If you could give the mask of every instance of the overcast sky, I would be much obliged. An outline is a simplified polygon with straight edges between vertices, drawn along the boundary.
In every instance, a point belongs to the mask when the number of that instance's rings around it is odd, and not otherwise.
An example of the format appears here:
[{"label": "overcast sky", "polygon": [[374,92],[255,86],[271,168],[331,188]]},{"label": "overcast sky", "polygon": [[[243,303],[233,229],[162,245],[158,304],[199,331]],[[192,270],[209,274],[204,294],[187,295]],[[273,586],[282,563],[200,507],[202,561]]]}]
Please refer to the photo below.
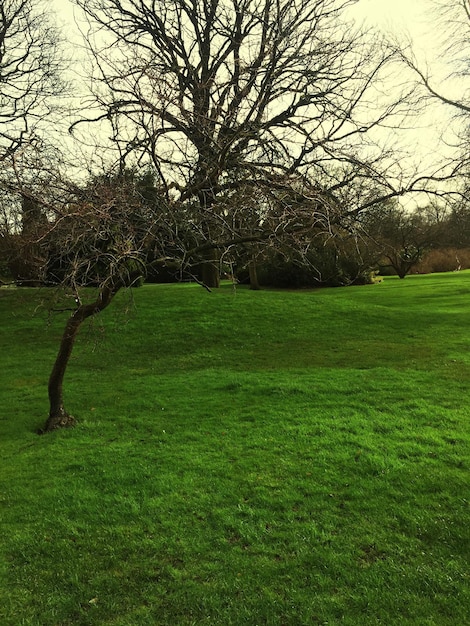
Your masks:
[{"label": "overcast sky", "polygon": [[421,60],[427,59],[430,64],[444,67],[442,52],[442,47],[451,34],[446,31],[436,12],[436,0],[359,0],[352,10],[354,17],[385,32],[409,39],[413,44],[414,51]]},{"label": "overcast sky", "polygon": [[401,27],[412,26],[417,23],[425,21],[426,15],[429,9],[429,0],[360,0],[356,6],[358,11],[366,17],[372,22],[382,26]]}]

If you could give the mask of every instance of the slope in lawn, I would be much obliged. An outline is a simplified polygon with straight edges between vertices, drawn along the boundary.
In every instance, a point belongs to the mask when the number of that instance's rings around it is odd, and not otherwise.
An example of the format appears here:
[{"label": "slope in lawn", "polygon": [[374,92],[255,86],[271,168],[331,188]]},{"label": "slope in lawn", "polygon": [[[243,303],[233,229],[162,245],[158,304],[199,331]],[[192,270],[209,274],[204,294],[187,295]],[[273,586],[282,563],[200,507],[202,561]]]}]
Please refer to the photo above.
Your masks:
[{"label": "slope in lawn", "polygon": [[38,438],[33,432],[47,416],[46,385],[64,318],[33,314],[43,294],[32,290],[0,290],[2,377],[0,504],[2,508],[0,622],[6,625],[111,625],[130,626],[278,624],[465,624],[469,602],[468,492],[469,273],[411,278],[360,288],[291,292],[234,290],[228,285],[210,294],[193,285],[146,286],[120,298],[120,302],[81,334],[66,380],[67,408],[81,419],[78,428]]}]

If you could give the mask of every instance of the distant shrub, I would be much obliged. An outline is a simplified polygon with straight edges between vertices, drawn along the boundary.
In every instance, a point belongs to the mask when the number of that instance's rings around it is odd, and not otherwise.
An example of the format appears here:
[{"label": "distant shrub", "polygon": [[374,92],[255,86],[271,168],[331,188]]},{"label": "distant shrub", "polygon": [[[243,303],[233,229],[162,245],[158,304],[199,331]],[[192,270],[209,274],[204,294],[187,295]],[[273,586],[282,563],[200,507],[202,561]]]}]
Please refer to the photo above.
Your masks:
[{"label": "distant shrub", "polygon": [[439,248],[428,252],[416,267],[414,271],[421,274],[445,272],[456,271],[460,269],[470,269],[470,249],[466,248],[461,249],[455,248]]}]

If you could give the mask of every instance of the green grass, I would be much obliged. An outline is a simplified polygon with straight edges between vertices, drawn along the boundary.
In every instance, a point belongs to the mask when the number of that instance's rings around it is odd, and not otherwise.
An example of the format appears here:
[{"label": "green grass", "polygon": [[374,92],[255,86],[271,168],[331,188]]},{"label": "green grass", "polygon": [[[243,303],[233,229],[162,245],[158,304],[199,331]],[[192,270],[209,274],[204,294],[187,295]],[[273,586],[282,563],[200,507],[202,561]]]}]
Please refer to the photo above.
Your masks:
[{"label": "green grass", "polygon": [[147,286],[125,295],[80,335],[66,378],[66,406],[80,421],[77,428],[40,437],[34,433],[47,417],[46,384],[65,317],[56,313],[49,319],[40,304],[44,291],[0,289],[1,406],[0,411],[0,625],[5,626],[193,626],[410,625],[461,626],[470,623],[469,536],[470,272],[386,280],[380,285],[332,290],[252,292],[226,285],[210,294],[195,285]]}]

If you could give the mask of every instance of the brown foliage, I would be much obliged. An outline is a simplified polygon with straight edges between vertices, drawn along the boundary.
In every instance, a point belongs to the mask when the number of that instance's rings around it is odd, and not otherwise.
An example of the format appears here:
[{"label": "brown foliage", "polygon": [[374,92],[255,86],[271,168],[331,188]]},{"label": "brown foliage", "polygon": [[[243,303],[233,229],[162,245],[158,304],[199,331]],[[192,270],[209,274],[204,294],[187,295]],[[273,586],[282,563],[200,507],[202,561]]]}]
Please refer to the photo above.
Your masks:
[{"label": "brown foliage", "polygon": [[454,248],[441,248],[433,250],[427,253],[414,270],[417,273],[423,274],[439,272],[445,272],[456,271],[470,268],[470,248]]}]

